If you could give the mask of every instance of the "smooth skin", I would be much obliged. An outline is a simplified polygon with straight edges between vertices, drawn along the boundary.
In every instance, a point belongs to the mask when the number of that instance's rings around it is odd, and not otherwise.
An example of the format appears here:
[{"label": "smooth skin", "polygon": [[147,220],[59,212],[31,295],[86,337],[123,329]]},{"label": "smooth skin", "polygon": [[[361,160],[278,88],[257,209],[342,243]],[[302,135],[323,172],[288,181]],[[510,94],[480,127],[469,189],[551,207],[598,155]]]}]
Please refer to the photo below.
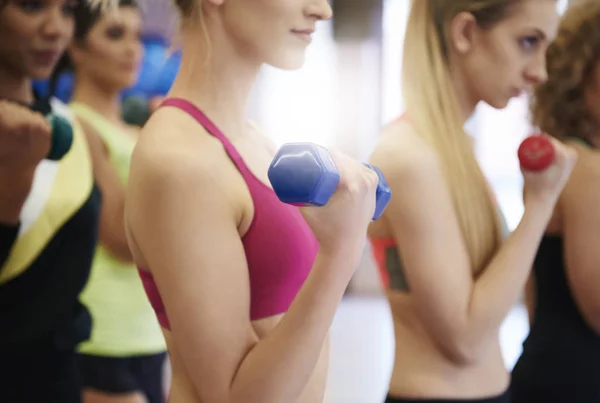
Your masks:
[{"label": "smooth skin", "polygon": [[[576,152],[554,140],[557,158],[547,171],[537,174],[522,172],[528,193],[523,219],[479,276],[474,277],[444,174],[436,154],[411,127],[408,119],[396,121],[386,127],[370,160],[383,171],[394,194],[403,194],[391,201],[382,219],[372,224],[369,230],[370,237],[395,238],[410,288],[410,293],[387,290],[393,317],[396,342],[395,363],[388,392],[393,396],[455,398],[476,398],[499,395],[508,388],[509,378],[500,348],[498,330],[507,313],[520,296],[530,271],[534,256],[555,204],[576,160]],[[557,19],[554,0],[530,0],[522,3],[519,10],[489,30],[476,29],[470,14],[462,13],[453,20],[451,70],[465,118],[471,114],[478,102],[483,101],[497,108],[504,107],[517,90],[530,90],[533,85],[546,79],[544,52],[548,39],[555,34]]]},{"label": "smooth skin", "polygon": [[[286,314],[251,322],[249,318],[250,288],[245,254],[241,240],[253,220],[254,208],[246,183],[218,141],[189,116],[176,108],[161,108],[154,113],[143,130],[134,153],[126,202],[126,226],[136,265],[153,273],[173,329],[164,331],[168,344],[173,370],[170,402],[175,403],[314,403],[323,401],[328,365],[328,331],[348,283],[358,265],[365,245],[367,227],[374,212],[377,174],[343,154],[332,153],[341,174],[341,184],[327,206],[302,210],[321,246],[309,277]],[[215,122],[237,149],[252,172],[265,186],[270,186],[266,173],[275,152],[273,144],[245,119],[244,113],[250,90],[263,63],[286,69],[295,69],[302,66],[310,35],[299,35],[298,30],[314,30],[317,21],[331,18],[331,8],[326,0],[206,0],[202,22],[188,18],[182,25],[183,59],[180,71],[168,96],[185,98],[197,105]],[[209,33],[210,46],[203,41],[204,29]]]}]

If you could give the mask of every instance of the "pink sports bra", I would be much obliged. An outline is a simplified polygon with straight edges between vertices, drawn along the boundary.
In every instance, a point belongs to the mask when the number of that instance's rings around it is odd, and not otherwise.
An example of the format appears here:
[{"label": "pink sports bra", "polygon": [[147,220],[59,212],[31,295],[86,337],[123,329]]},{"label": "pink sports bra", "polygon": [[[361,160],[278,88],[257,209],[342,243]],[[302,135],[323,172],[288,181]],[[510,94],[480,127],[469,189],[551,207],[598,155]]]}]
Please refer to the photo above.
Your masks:
[{"label": "pink sports bra", "polygon": [[[186,100],[174,98],[163,101],[160,107],[169,106],[178,108],[186,112],[222,143],[224,148],[246,182],[251,195],[254,207],[254,217],[249,229],[242,239],[248,266],[250,285],[250,320],[257,320],[286,312],[306,279],[313,265],[319,246],[310,228],[297,208],[283,203],[278,199],[273,190],[258,179],[248,168],[234,146],[210,120],[203,112]],[[171,329],[162,300],[150,271],[138,268],[146,293],[155,311],[161,326]]]}]

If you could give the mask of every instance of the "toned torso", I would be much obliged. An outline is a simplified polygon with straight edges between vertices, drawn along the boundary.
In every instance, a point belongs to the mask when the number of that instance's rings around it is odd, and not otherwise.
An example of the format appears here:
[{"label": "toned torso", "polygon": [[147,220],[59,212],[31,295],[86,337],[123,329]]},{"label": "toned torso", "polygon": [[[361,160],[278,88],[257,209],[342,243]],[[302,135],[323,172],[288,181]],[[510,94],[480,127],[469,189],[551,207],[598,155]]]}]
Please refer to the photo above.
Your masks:
[{"label": "toned torso", "polygon": [[[240,238],[244,237],[252,222],[254,214],[253,202],[248,188],[244,179],[218,140],[206,132],[194,121],[186,117],[184,124],[178,132],[194,133],[195,139],[185,135],[187,144],[181,146],[198,150],[198,158],[202,158],[202,155],[219,153],[217,165],[214,170],[220,181],[227,184],[227,191],[237,207],[238,212],[232,219],[236,220]],[[275,152],[273,144],[252,125],[248,123],[247,128],[248,132],[238,136],[228,136],[250,170],[262,183],[270,187],[267,171]],[[183,363],[182,357],[186,351],[180,351],[169,330],[163,329],[167,343],[172,367],[172,384],[170,394],[170,403],[204,403],[198,397],[186,368]],[[296,403],[322,403],[324,396],[328,368],[329,346],[329,338],[327,337],[313,374],[300,398]],[[258,339],[264,339],[278,324],[284,315],[277,315],[252,322],[252,327]],[[143,255],[133,241],[132,250],[137,267],[149,267]],[[163,112],[164,119],[169,119],[170,113],[180,113],[168,111]],[[174,134],[170,132],[168,141],[179,141],[173,138]]]},{"label": "toned torso", "polygon": [[[428,333],[423,325],[424,320],[408,291],[389,289],[384,291],[388,299],[393,320],[395,339],[395,353],[393,370],[389,384],[389,392],[392,396],[415,397],[430,397],[434,394],[445,397],[479,398],[483,395],[496,395],[502,393],[508,385],[508,376],[501,350],[499,340],[492,340],[485,356],[481,356],[477,362],[469,366],[459,366],[449,361],[434,340]],[[370,232],[370,236],[388,238],[392,236],[384,219],[375,225]]]},{"label": "toned torso", "polygon": [[[498,395],[504,392],[508,386],[509,378],[501,351],[499,339],[491,340],[484,354],[474,362],[463,365],[459,365],[449,360],[435,340],[428,332],[423,324],[429,319],[424,316],[411,296],[410,289],[402,264],[402,252],[392,246],[393,250],[386,252],[393,255],[394,259],[386,258],[388,275],[390,276],[390,286],[385,292],[389,302],[393,320],[395,337],[395,356],[393,369],[389,385],[389,395],[408,398],[477,398]],[[394,234],[388,217],[384,214],[382,218],[370,225],[368,234],[371,239],[394,239]],[[398,132],[408,131],[400,129],[383,132],[377,147],[384,147],[387,151],[406,148],[406,142],[397,136]],[[398,122],[399,126],[407,123]],[[378,161],[371,161],[375,166]]]}]

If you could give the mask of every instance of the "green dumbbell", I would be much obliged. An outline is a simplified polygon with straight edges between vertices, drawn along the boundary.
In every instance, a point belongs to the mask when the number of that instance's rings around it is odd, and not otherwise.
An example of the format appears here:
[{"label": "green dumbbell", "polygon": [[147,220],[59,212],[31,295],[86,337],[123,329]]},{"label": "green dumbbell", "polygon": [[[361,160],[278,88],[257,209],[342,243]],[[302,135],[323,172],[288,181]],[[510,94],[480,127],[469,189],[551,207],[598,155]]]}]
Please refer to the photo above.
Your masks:
[{"label": "green dumbbell", "polygon": [[46,116],[50,123],[52,128],[51,148],[46,159],[54,161],[60,160],[68,152],[72,145],[73,141],[73,131],[72,126],[68,120],[52,113]]}]

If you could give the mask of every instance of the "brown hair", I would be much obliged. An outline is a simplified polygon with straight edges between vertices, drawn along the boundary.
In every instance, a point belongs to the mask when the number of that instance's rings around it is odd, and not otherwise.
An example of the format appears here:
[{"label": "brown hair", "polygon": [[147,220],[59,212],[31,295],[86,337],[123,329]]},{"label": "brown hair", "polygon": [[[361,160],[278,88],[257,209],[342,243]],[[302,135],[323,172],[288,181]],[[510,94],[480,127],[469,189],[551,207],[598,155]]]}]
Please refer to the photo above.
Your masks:
[{"label": "brown hair", "polygon": [[415,129],[438,153],[444,171],[473,271],[476,275],[485,267],[497,249],[501,238],[501,228],[496,206],[485,178],[476,159],[471,140],[464,130],[462,114],[450,74],[449,61],[449,31],[452,20],[461,12],[469,12],[474,15],[480,28],[490,28],[508,16],[512,6],[524,0],[412,0],[404,45],[403,88],[407,116]]},{"label": "brown hair", "polygon": [[[193,19],[193,18],[201,15],[201,7],[200,7],[202,0],[173,0],[173,3],[177,8],[183,20]],[[93,8],[98,7],[105,8],[114,7],[118,7],[119,0],[86,0],[91,6]]]},{"label": "brown hair", "polygon": [[181,16],[185,18],[193,15],[196,14],[198,5],[196,3],[197,0],[173,0],[174,5],[177,7],[181,15]]},{"label": "brown hair", "polygon": [[551,135],[561,139],[571,136],[576,136],[590,141],[593,131],[598,128],[598,123],[593,118],[585,102],[584,91],[593,78],[593,71],[600,59],[600,2],[596,0],[578,2],[568,8],[561,21],[556,38],[548,48],[546,59],[548,74],[548,81],[536,87],[531,106],[532,119],[534,124],[541,130]]}]

